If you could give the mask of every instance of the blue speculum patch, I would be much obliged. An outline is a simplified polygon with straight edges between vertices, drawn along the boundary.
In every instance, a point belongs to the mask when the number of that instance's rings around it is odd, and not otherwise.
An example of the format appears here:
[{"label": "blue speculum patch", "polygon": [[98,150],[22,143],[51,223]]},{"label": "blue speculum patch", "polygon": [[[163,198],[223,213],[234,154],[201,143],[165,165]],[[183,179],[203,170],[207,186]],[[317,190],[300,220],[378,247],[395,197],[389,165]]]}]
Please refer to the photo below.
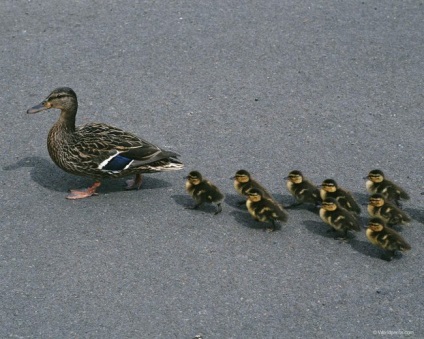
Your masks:
[{"label": "blue speculum patch", "polygon": [[117,171],[122,170],[133,160],[126,157],[119,155],[117,155],[111,159],[103,168],[103,170]]}]

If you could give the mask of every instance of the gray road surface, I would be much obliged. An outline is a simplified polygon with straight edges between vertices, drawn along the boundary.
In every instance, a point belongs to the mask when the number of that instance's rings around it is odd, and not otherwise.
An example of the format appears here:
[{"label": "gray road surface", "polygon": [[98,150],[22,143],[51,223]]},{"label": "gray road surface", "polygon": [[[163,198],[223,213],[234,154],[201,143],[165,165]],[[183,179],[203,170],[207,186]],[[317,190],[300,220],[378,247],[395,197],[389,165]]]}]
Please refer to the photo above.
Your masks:
[{"label": "gray road surface", "polygon": [[[2,0],[0,6],[1,165],[0,310],[0,338],[194,338],[336,338],[424,337],[423,258],[423,172],[424,6],[422,1],[204,1],[26,1]],[[368,242],[363,231],[346,244],[333,239],[327,227],[309,207],[289,211],[289,221],[276,233],[263,232],[244,209],[239,208],[230,177],[240,168],[247,169],[284,204],[292,202],[283,179],[291,169],[301,169],[316,185],[329,176],[351,191],[362,204],[367,198],[363,178],[372,168],[381,168],[411,194],[411,200],[403,205],[414,221],[400,232],[411,243],[412,251],[389,263],[379,259],[381,252]],[[46,135],[59,114],[53,110],[30,116],[24,113],[58,86],[72,86],[80,99],[77,123],[103,122],[127,129],[163,147],[178,152],[187,167],[184,171],[146,176],[142,191],[123,191],[124,179],[103,181],[99,196],[79,201],[65,200],[68,189],[90,186],[92,180],[66,174],[52,163],[46,150]],[[226,194],[223,213],[214,217],[212,206],[196,211],[183,209],[191,201],[184,192],[184,176],[197,168]],[[364,208],[363,223],[368,218]]]}]

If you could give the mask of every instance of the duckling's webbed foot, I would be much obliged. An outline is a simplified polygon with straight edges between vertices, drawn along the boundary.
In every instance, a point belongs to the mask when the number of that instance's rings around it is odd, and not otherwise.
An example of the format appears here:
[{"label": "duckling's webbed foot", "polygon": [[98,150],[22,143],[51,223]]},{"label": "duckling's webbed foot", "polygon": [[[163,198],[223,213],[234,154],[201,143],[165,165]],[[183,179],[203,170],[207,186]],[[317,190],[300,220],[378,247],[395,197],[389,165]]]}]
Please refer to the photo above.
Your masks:
[{"label": "duckling's webbed foot", "polygon": [[217,209],[215,213],[213,214],[215,215],[220,214],[218,213],[222,212],[222,208],[221,203],[218,203],[217,205]]},{"label": "duckling's webbed foot", "polygon": [[70,190],[70,193],[66,198],[71,200],[80,199],[88,197],[95,195],[98,195],[98,193],[96,193],[96,189],[102,184],[99,182],[95,182],[93,185],[86,189],[82,190]]},{"label": "duckling's webbed foot", "polygon": [[142,175],[140,174],[136,174],[135,179],[131,179],[126,181],[127,185],[126,188],[127,190],[138,189],[136,190],[140,189],[140,188],[142,184]]}]

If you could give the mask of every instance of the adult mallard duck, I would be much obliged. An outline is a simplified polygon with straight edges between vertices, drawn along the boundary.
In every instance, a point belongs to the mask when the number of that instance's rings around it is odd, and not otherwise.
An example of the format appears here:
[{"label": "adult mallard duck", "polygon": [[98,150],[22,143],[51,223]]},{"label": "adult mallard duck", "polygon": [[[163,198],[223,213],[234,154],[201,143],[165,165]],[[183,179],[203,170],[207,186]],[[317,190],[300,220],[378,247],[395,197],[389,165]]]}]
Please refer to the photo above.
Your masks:
[{"label": "adult mallard duck", "polygon": [[100,178],[116,178],[135,174],[135,180],[127,180],[127,189],[139,189],[142,182],[141,173],[150,173],[183,169],[183,164],[175,158],[179,154],[164,150],[130,133],[115,127],[100,123],[91,123],[81,126],[75,126],[75,119],[78,107],[77,96],[71,88],[61,87],[52,91],[46,99],[39,104],[29,109],[26,113],[31,114],[53,108],[60,109],[61,113],[58,120],[49,131],[47,143],[49,154],[55,164],[65,171],[76,175],[92,177],[96,180],[94,184],[85,190],[71,190],[71,194],[66,198],[71,199],[79,199],[97,195],[96,190],[100,185]]}]

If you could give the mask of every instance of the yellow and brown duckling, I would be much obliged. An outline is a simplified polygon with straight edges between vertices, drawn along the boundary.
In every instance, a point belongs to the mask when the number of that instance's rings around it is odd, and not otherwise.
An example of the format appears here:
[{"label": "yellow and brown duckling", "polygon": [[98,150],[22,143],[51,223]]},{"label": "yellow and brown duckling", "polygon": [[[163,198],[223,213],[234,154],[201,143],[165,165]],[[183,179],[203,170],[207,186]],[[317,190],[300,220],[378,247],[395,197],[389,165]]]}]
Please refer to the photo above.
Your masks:
[{"label": "yellow and brown duckling", "polygon": [[316,206],[320,204],[322,200],[321,201],[320,193],[319,189],[305,178],[301,172],[297,170],[292,170],[289,174],[285,179],[287,181],[286,185],[288,190],[292,194],[296,202],[285,208],[294,207],[304,203],[310,203]]},{"label": "yellow and brown duckling", "polygon": [[374,217],[369,220],[368,225],[366,232],[366,236],[371,243],[389,252],[389,255],[384,255],[383,259],[390,261],[396,254],[397,251],[403,252],[411,249],[411,247],[404,239],[401,235],[394,230],[386,226],[385,222],[380,218]]},{"label": "yellow and brown duckling", "polygon": [[399,208],[392,203],[386,200],[382,194],[376,193],[369,196],[369,202],[367,208],[368,212],[371,217],[380,217],[387,225],[392,226],[404,224],[408,224],[411,220],[409,216]]},{"label": "yellow and brown duckling", "polygon": [[409,200],[410,198],[408,194],[402,188],[395,184],[391,181],[385,178],[383,171],[377,169],[370,171],[368,175],[363,179],[367,179],[366,184],[367,191],[371,194],[377,193],[382,194],[385,199],[390,201],[396,204],[396,206],[401,207],[400,200]]},{"label": "yellow and brown duckling", "polygon": [[[252,177],[248,171],[242,169],[236,172],[235,176],[230,179],[235,179],[233,184],[235,189],[240,195],[248,197],[248,193],[252,188],[256,188],[261,190],[264,197],[274,200],[272,196],[263,186],[254,179]],[[238,204],[240,205],[245,203],[244,200]]]},{"label": "yellow and brown duckling", "polygon": [[319,214],[322,220],[326,223],[331,226],[334,231],[341,232],[343,233],[342,237],[335,237],[342,239],[347,239],[347,235],[348,231],[361,231],[360,223],[356,215],[348,211],[339,205],[336,199],[332,198],[327,198],[322,201],[320,211],[319,209]]},{"label": "yellow and brown duckling", "polygon": [[321,187],[320,192],[320,196],[323,201],[327,198],[335,198],[339,205],[349,211],[359,215],[361,212],[361,208],[355,200],[350,192],[342,188],[337,184],[335,180],[331,179],[325,179],[320,186]]},{"label": "yellow and brown duckling", "polygon": [[257,188],[252,188],[247,192],[248,198],[246,202],[246,206],[249,212],[256,221],[265,222],[270,222],[273,226],[267,230],[274,231],[280,228],[276,225],[275,221],[279,221],[283,222],[287,221],[288,216],[281,205],[274,200],[267,197],[265,193],[261,190]]},{"label": "yellow and brown duckling", "polygon": [[127,189],[140,188],[142,181],[141,173],[151,173],[183,169],[183,164],[176,159],[178,154],[163,149],[138,137],[133,134],[112,126],[100,123],[91,123],[80,126],[75,126],[75,121],[78,105],[76,93],[70,88],[62,87],[52,91],[47,98],[37,105],[27,110],[28,115],[53,108],[61,111],[60,117],[50,130],[47,141],[48,151],[55,164],[63,170],[75,175],[92,177],[96,182],[86,190],[71,190],[71,194],[66,198],[71,199],[79,199],[98,194],[96,190],[100,185],[100,178],[117,178],[135,174],[135,179],[127,181]]},{"label": "yellow and brown duckling", "polygon": [[191,196],[194,200],[196,204],[192,207],[187,207],[185,208],[196,209],[204,203],[216,204],[217,208],[215,215],[221,212],[222,208],[221,204],[224,198],[224,196],[219,190],[216,186],[209,181],[203,178],[200,172],[196,171],[191,171],[186,178],[187,180],[185,186],[187,191]]}]

